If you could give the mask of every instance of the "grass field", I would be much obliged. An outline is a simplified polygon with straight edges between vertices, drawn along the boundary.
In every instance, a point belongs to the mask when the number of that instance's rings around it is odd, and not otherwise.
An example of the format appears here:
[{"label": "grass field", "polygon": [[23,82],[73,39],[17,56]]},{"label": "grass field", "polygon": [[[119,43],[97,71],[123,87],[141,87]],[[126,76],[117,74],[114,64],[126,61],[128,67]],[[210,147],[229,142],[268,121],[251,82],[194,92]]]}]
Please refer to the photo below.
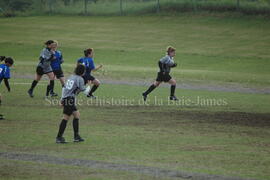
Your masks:
[{"label": "grass field", "polygon": [[[270,114],[269,110],[270,102],[269,94],[239,92],[207,91],[200,89],[177,89],[177,95],[181,101],[174,105],[166,99],[170,90],[166,87],[161,87],[153,92],[149,99],[149,104],[141,105],[141,94],[156,76],[157,60],[164,55],[164,49],[170,44],[177,48],[176,60],[180,66],[172,71],[180,86],[186,84],[227,87],[233,84],[235,88],[245,87],[260,90],[269,88],[270,78],[269,70],[270,64],[270,24],[268,20],[260,17],[236,17],[221,15],[212,16],[184,14],[180,16],[100,17],[77,17],[61,16],[0,19],[0,54],[15,57],[15,64],[12,71],[14,77],[11,81],[12,92],[8,93],[2,83],[0,90],[3,96],[3,103],[0,110],[6,116],[6,120],[0,122],[0,153],[24,153],[34,155],[44,155],[69,159],[94,160],[109,163],[134,165],[203,174],[269,180],[270,162],[269,140]],[[97,92],[98,100],[90,102],[82,94],[78,97],[83,104],[78,107],[81,113],[80,131],[86,142],[79,144],[69,143],[65,145],[58,145],[54,143],[62,110],[58,105],[50,105],[57,102],[57,99],[44,100],[46,80],[42,81],[35,91],[35,98],[31,99],[25,94],[31,82],[42,43],[48,39],[58,39],[65,61],[63,68],[66,76],[72,72],[76,59],[80,57],[84,48],[94,47],[96,52],[95,61],[104,65],[103,70],[94,75],[107,82],[113,81],[124,82],[103,84]],[[169,179],[169,177],[154,176],[126,171],[119,171],[103,168],[92,168],[19,160],[9,160],[0,155],[0,179],[147,179]],[[65,135],[67,140],[72,141],[72,123],[69,123]],[[57,81],[56,90],[60,95],[60,85]],[[222,101],[221,105],[217,105],[215,101]],[[135,84],[139,81],[145,85]]]}]

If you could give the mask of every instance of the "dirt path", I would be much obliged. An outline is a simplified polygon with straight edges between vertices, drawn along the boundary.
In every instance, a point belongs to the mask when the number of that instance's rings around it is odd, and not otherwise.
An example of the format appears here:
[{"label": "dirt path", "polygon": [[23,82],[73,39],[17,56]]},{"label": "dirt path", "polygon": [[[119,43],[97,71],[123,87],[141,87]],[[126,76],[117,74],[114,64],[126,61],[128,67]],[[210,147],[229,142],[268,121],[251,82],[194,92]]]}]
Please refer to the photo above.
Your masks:
[{"label": "dirt path", "polygon": [[[239,84],[233,83],[227,83],[222,85],[214,84],[207,84],[200,82],[195,83],[185,82],[178,82],[177,88],[179,89],[196,90],[216,91],[227,92],[235,92],[244,93],[263,94],[270,94],[270,88],[257,88],[245,87]],[[150,86],[151,82],[151,80],[146,81],[138,80],[130,80],[132,81],[124,80],[119,80],[105,79],[101,79],[101,82],[105,84],[113,84],[126,85],[145,86]],[[169,85],[167,84],[162,84],[161,87],[169,87]]]},{"label": "dirt path", "polygon": [[118,164],[99,161],[90,160],[74,159],[66,159],[64,158],[45,155],[29,154],[24,154],[5,152],[0,152],[0,158],[8,159],[13,160],[28,161],[41,163],[45,163],[61,165],[79,166],[83,167],[87,167],[95,169],[99,169],[119,171],[125,171],[140,174],[148,175],[159,178],[166,177],[183,179],[196,180],[247,180],[247,179],[231,177],[227,177],[216,175],[211,175],[195,173],[191,173],[180,171],[169,170],[153,167],[149,167],[136,165],[122,164]]},{"label": "dirt path", "polygon": [[[243,85],[235,83],[226,83],[221,85],[219,84],[212,84],[199,81],[197,82],[186,82],[178,81],[177,89],[198,90],[214,91],[227,92],[236,92],[243,93],[264,94],[270,94],[270,87],[264,88],[260,88],[244,87]],[[124,85],[145,86],[149,86],[153,80],[151,79],[142,80],[142,79],[135,80],[131,80],[123,79],[119,80],[102,77],[98,79],[104,84]],[[25,74],[23,75],[14,73],[14,78],[27,79],[32,80],[34,75],[30,74]],[[169,85],[167,84],[162,84],[161,87],[169,87]],[[31,83],[31,81],[28,82]]]}]

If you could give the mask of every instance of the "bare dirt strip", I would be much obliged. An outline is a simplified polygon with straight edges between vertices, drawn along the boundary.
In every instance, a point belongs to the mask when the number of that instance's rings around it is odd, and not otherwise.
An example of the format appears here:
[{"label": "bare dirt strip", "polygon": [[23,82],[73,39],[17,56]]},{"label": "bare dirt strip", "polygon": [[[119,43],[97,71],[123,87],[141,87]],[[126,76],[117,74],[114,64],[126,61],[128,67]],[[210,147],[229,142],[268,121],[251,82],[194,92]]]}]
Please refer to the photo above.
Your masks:
[{"label": "bare dirt strip", "polygon": [[45,155],[31,154],[26,154],[6,152],[0,152],[0,158],[12,160],[27,161],[41,163],[45,163],[57,165],[68,165],[73,166],[86,167],[94,169],[110,170],[117,171],[124,171],[139,174],[149,175],[158,178],[166,177],[179,179],[200,180],[248,180],[248,179],[233,177],[228,177],[217,175],[211,175],[196,173],[184,172],[182,171],[168,170],[155,167],[151,167],[136,165],[124,164],[120,164],[98,161],[91,160],[73,159],[68,159],[64,158]]},{"label": "bare dirt strip", "polygon": [[[210,91],[231,92],[245,93],[258,94],[270,94],[270,87],[259,88],[257,87],[246,87],[240,84],[236,83],[230,83],[218,84],[208,83],[200,81],[194,82],[189,82],[179,81],[177,85],[177,88],[181,89],[192,90],[203,90]],[[150,86],[153,81],[153,79],[141,79],[133,80],[135,79],[130,80],[126,79],[114,79],[101,77],[101,78],[98,77],[102,84],[124,85],[142,86],[146,86],[146,87]],[[14,73],[14,78],[27,79],[32,80],[34,75],[30,74],[25,74],[23,75]],[[161,84],[161,87],[169,87],[169,85],[167,84]],[[45,77],[44,75],[44,79],[47,79],[46,75]],[[29,81],[30,85],[31,81]]]}]

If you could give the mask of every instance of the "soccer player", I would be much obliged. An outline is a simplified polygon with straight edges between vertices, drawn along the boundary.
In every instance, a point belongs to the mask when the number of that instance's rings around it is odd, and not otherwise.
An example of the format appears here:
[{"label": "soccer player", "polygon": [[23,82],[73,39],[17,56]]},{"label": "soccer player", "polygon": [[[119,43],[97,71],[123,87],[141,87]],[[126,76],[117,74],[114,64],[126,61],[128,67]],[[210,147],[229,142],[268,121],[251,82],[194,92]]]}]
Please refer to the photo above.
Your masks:
[{"label": "soccer player", "polygon": [[96,97],[92,94],[96,91],[100,84],[100,81],[93,76],[91,74],[92,71],[96,71],[101,68],[102,68],[102,65],[100,65],[97,67],[95,67],[93,59],[94,55],[94,51],[93,48],[89,48],[89,49],[84,50],[84,55],[86,55],[78,60],[77,61],[78,64],[82,64],[85,65],[86,69],[85,75],[83,76],[85,84],[89,84],[92,83],[93,85],[87,97],[95,99]]},{"label": "soccer player", "polygon": [[79,64],[75,69],[74,74],[69,77],[66,82],[65,85],[62,90],[62,95],[61,102],[63,106],[63,118],[60,124],[58,133],[56,139],[56,143],[66,143],[65,139],[63,136],[67,123],[70,118],[71,114],[74,117],[73,122],[74,138],[74,142],[81,142],[85,140],[81,138],[79,134],[79,122],[80,114],[76,107],[76,100],[75,96],[81,92],[86,90],[84,82],[84,79],[81,77],[84,75],[85,71],[85,66],[81,64]]},{"label": "soccer player", "polygon": [[[8,91],[9,93],[11,89],[10,88],[9,81],[8,81],[10,78],[10,67],[12,66],[14,62],[12,58],[10,57],[0,56],[0,60],[1,62],[4,61],[4,64],[0,64],[0,85],[3,79],[4,81],[4,82]],[[3,120],[4,118],[2,114],[0,114],[0,120]],[[0,106],[2,101],[1,94],[0,92],[0,94]]]},{"label": "soccer player", "polygon": [[[58,44],[57,40],[56,42],[55,40],[52,47],[52,51],[54,51],[54,53],[55,59],[51,61],[51,65],[54,75],[54,80],[55,78],[59,79],[62,86],[63,87],[65,82],[64,75],[63,70],[62,72],[61,64],[64,62],[63,57],[61,51],[57,50]],[[46,97],[47,96],[49,96],[49,93],[52,95],[56,96],[58,94],[54,93],[54,91],[53,86],[50,93],[49,91],[50,87],[50,85],[47,85]]]},{"label": "soccer player", "polygon": [[[51,67],[51,61],[55,59],[54,53],[55,55],[55,53],[52,48],[54,43],[54,41],[52,40],[47,40],[49,41],[45,42],[46,48],[43,49],[40,54],[39,63],[36,69],[36,75],[29,90],[28,89],[28,93],[30,97],[34,97],[33,93],[34,89],[37,84],[41,79],[44,74],[46,74],[48,77],[50,81],[50,83],[48,89],[50,93],[53,88],[54,88],[54,75],[53,71]],[[55,96],[55,94],[51,94],[51,96]]]},{"label": "soccer player", "polygon": [[166,56],[160,59],[158,63],[160,70],[158,73],[156,80],[148,89],[149,90],[145,91],[142,95],[145,102],[149,93],[150,95],[150,93],[157,87],[163,82],[169,83],[171,86],[170,100],[178,100],[176,96],[175,97],[176,80],[174,79],[170,76],[170,72],[171,68],[176,67],[177,65],[174,61],[173,59],[176,54],[175,50],[176,49],[172,47],[168,47],[166,52]]}]

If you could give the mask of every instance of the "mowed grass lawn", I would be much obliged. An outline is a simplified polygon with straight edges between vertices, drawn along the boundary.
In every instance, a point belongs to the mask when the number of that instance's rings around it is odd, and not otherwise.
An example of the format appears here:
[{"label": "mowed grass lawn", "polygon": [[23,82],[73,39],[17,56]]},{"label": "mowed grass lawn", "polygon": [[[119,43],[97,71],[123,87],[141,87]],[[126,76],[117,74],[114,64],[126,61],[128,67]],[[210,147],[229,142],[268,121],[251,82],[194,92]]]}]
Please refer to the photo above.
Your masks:
[{"label": "mowed grass lawn", "polygon": [[[0,19],[1,24],[0,35],[0,46],[2,54],[13,56],[17,61],[14,67],[16,73],[25,74],[33,73],[39,54],[44,42],[49,39],[54,39],[58,40],[66,62],[68,64],[73,64],[81,56],[84,49],[90,47],[95,48],[96,55],[95,62],[104,64],[103,74],[109,77],[125,79],[152,79],[156,76],[157,66],[157,61],[165,54],[165,50],[168,45],[176,46],[177,50],[177,55],[175,59],[179,66],[174,72],[174,77],[180,81],[188,82],[193,81],[205,83],[218,83],[235,82],[243,85],[265,87],[269,86],[270,80],[269,76],[270,58],[269,48],[270,44],[270,22],[266,19],[253,17],[223,17],[220,15],[216,17],[209,17],[201,15],[192,15],[189,14],[181,16],[157,16],[125,17],[61,17],[57,16],[47,17],[27,17]],[[69,68],[64,66],[66,70],[72,71]]]},{"label": "mowed grass lawn", "polygon": [[[82,55],[82,50],[88,47],[94,47],[96,51],[95,62],[104,64],[104,70],[94,75],[107,79],[128,81],[153,79],[156,74],[158,59],[162,56],[167,45],[174,45],[177,49],[176,61],[181,65],[172,73],[177,80],[184,82],[228,84],[232,82],[244,86],[262,88],[269,86],[269,66],[270,24],[268,20],[260,18],[236,17],[213,17],[194,15],[184,15],[179,17],[155,16],[129,17],[32,17],[1,19],[0,40],[0,54],[13,56],[16,61],[12,71],[16,78],[11,79],[12,92],[8,93],[2,83],[0,91],[4,97],[0,112],[5,114],[7,120],[0,122],[0,152],[13,152],[48,155],[61,157],[94,160],[124,164],[135,164],[181,171],[259,179],[269,179],[270,155],[269,111],[270,99],[268,94],[235,93],[177,89],[177,95],[181,100],[181,104],[172,104],[166,99],[170,89],[162,87],[154,91],[146,105],[141,104],[141,92],[147,88],[140,86],[103,84],[96,94],[100,99],[87,105],[87,100],[83,95],[79,96],[83,105],[78,107],[81,113],[80,131],[86,142],[79,144],[70,143],[65,145],[58,145],[54,143],[62,111],[60,107],[43,98],[47,81],[42,81],[35,91],[35,98],[31,99],[25,94],[31,83],[29,78],[35,71],[35,66],[43,42],[49,39],[57,39],[65,58],[64,71],[68,74],[72,72],[76,59]],[[8,160],[0,158],[0,174],[3,179],[144,179],[156,179],[145,175],[99,169],[90,169],[77,167]],[[72,140],[72,123],[69,123],[65,135],[68,141]],[[111,105],[112,100],[124,102],[128,105]],[[60,84],[56,82],[56,92],[60,94]],[[221,105],[213,104],[216,100],[222,101]],[[201,104],[196,104],[199,97]],[[159,99],[156,105],[155,98]]]}]

